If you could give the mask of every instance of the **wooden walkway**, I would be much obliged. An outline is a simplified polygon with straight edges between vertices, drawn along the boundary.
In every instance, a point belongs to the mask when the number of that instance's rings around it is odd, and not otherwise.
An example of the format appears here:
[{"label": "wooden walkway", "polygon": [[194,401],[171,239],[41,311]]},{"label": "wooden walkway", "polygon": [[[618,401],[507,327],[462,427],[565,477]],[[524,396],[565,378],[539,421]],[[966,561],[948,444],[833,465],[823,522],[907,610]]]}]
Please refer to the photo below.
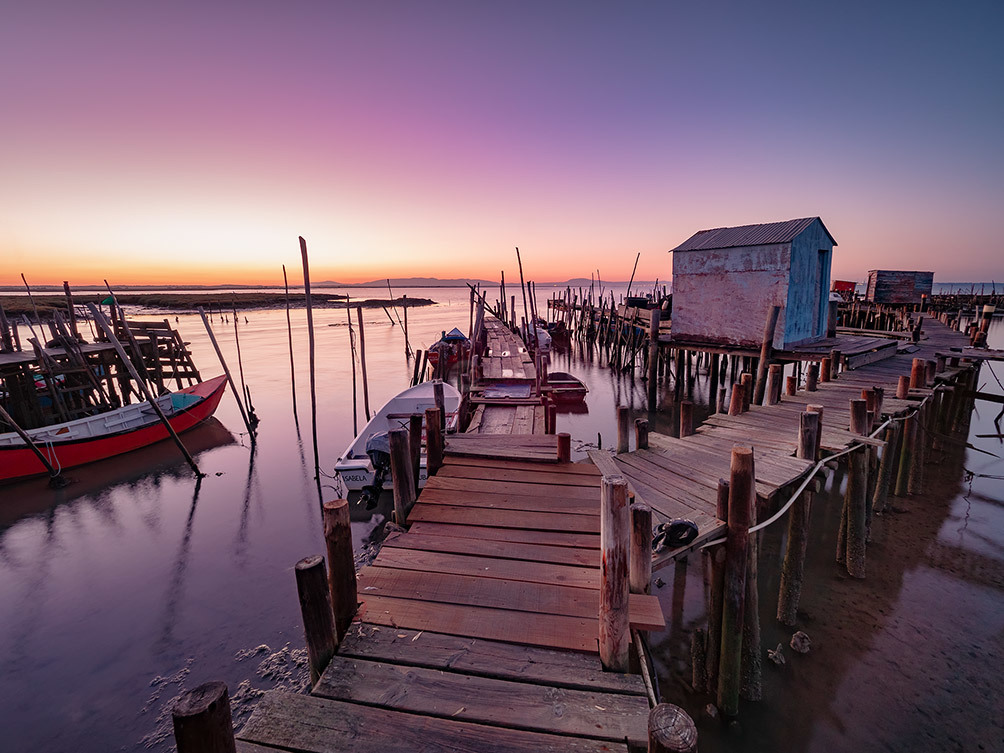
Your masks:
[{"label": "wooden walkway", "polygon": [[[409,516],[410,530],[389,536],[375,561],[358,574],[359,611],[336,655],[309,696],[272,692],[259,705],[238,739],[259,746],[247,750],[343,751],[398,750],[449,751],[627,751],[627,744],[645,746],[650,705],[641,676],[602,672],[598,654],[600,472],[590,464],[557,463],[553,448],[547,463],[507,458],[493,436],[480,438],[495,457],[448,454],[443,468],[429,480]],[[632,594],[628,605],[634,629],[663,630],[666,624],[657,597]]]},{"label": "wooden walkway", "polygon": [[[898,344],[894,339],[882,341],[893,346],[883,359],[840,373],[837,380],[819,384],[815,392],[800,391],[794,396],[783,395],[779,404],[753,407],[738,416],[713,414],[690,436],[680,439],[654,433],[649,434],[650,449],[615,455],[605,451],[590,451],[589,456],[605,475],[618,473],[626,477],[634,495],[654,509],[657,521],[681,518],[690,519],[698,525],[699,536],[686,547],[661,554],[653,564],[656,568],[725,533],[726,523],[716,517],[718,478],[728,479],[732,446],[741,444],[754,447],[757,497],[762,502],[771,504],[780,493],[791,489],[814,464],[795,457],[800,414],[811,404],[823,406],[821,449],[824,454],[835,453],[857,442],[882,446],[882,441],[850,433],[850,399],[860,399],[863,388],[884,387],[883,414],[898,416],[915,407],[917,401],[933,393],[931,389],[912,389],[908,400],[895,398],[898,377],[910,373],[913,358],[935,359],[937,354],[953,354],[961,357],[968,338],[935,320],[924,320],[925,337],[919,344]],[[959,369],[948,369],[936,377],[937,381],[953,381]]]}]

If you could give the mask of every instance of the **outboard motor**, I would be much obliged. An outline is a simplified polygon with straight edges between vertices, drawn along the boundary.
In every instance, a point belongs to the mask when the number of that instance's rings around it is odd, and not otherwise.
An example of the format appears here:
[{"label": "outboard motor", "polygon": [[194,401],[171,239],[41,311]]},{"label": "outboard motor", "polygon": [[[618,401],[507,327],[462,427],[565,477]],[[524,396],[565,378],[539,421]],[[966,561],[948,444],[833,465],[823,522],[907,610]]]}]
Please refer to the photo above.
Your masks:
[{"label": "outboard motor", "polygon": [[374,468],[374,479],[372,484],[363,487],[361,498],[367,510],[375,508],[383,490],[383,486],[390,468],[389,432],[379,432],[370,436],[366,443],[366,452]]}]

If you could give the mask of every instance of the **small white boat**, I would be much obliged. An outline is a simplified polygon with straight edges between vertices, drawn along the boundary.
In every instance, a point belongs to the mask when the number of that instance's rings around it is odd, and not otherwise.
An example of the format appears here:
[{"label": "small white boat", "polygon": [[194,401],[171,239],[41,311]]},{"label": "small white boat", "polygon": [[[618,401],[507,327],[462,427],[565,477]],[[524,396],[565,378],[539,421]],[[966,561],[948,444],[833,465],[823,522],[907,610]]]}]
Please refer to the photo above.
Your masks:
[{"label": "small white boat", "polygon": [[[408,429],[411,414],[424,414],[426,409],[435,408],[434,382],[425,382],[402,392],[386,403],[373,417],[352,441],[335,464],[338,483],[338,493],[344,495],[349,491],[357,491],[373,485],[378,473],[372,458],[367,452],[367,445],[374,436],[399,428]],[[456,431],[461,396],[458,390],[447,383],[443,383],[444,402],[447,432]],[[420,485],[424,485],[427,475],[424,448],[420,460]],[[423,427],[423,444],[425,432]]]}]

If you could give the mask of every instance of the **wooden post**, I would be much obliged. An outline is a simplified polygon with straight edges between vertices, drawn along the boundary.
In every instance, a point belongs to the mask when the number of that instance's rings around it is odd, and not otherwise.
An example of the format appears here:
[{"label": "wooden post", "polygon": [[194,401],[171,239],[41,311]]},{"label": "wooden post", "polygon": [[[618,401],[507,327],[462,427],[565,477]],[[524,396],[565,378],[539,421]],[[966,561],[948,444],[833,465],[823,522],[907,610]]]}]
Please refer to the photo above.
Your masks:
[{"label": "wooden post", "polygon": [[408,430],[410,458],[412,466],[412,474],[415,485],[416,498],[420,487],[420,474],[421,466],[423,415],[420,413],[410,414]]},{"label": "wooden post", "polygon": [[721,414],[726,412],[725,404],[726,398],[727,388],[721,385],[718,390],[716,412]]},{"label": "wooden post", "polygon": [[440,412],[438,408],[428,408],[425,413],[426,437],[426,455],[427,477],[432,478],[443,465],[444,445],[444,436],[441,430]]},{"label": "wooden post", "polygon": [[818,460],[821,456],[821,438],[823,430],[823,422],[824,406],[814,404],[810,404],[805,407],[807,411],[818,415],[818,421],[816,437],[816,444],[815,459]]},{"label": "wooden post", "polygon": [[222,682],[208,682],[182,694],[172,709],[172,720],[177,753],[237,753],[229,697],[226,684]]},{"label": "wooden post", "polygon": [[629,526],[627,496],[627,482],[621,475],[603,476],[601,484],[601,569],[599,619],[599,653],[604,668],[610,671],[627,672],[629,668],[629,656],[630,634],[628,609],[629,577],[628,552]]},{"label": "wooden post", "polygon": [[711,356],[711,364],[709,372],[709,407],[712,412],[716,412],[719,387],[720,373],[720,354],[714,352]]},{"label": "wooden post", "polygon": [[691,651],[692,687],[696,693],[702,694],[707,692],[707,634],[703,628],[695,628],[691,634]]},{"label": "wooden post", "polygon": [[847,510],[846,563],[848,572],[852,577],[861,579],[865,578],[865,556],[867,529],[867,476],[868,454],[863,447],[849,454],[847,498],[846,504]]},{"label": "wooden post", "polygon": [[698,737],[695,723],[684,710],[677,706],[661,702],[650,711],[648,722],[649,743],[647,753],[696,753],[698,749],[697,741]]},{"label": "wooden post", "polygon": [[743,386],[743,412],[747,412],[752,404],[751,399],[753,387],[753,374],[746,372],[741,375],[741,382]]},{"label": "wooden post", "polygon": [[744,389],[742,383],[738,382],[733,384],[732,389],[728,415],[733,416],[740,415],[743,411],[744,398],[743,393]]},{"label": "wooden post", "polygon": [[806,370],[806,390],[812,392],[817,391],[817,384],[819,376],[819,364],[814,362],[809,364]]},{"label": "wooden post", "polygon": [[763,403],[765,393],[767,370],[772,351],[772,343],[781,307],[776,305],[769,310],[763,333],[755,389],[753,397],[753,404],[759,405]]},{"label": "wooden post", "polygon": [[197,309],[201,317],[227,379],[229,385],[237,403],[243,420],[250,436],[253,441],[254,435],[254,431],[251,426],[249,418],[241,399],[241,393],[236,387],[231,375],[208,318],[200,305]]},{"label": "wooden post", "polygon": [[897,390],[896,395],[897,399],[908,399],[911,380],[909,376],[902,375],[898,377]]},{"label": "wooden post", "polygon": [[617,406],[617,423],[618,435],[617,454],[627,453],[629,449],[629,408],[626,406]]},{"label": "wooden post", "polygon": [[819,369],[819,383],[828,383],[831,379],[831,362],[829,357],[825,357],[821,359]]},{"label": "wooden post", "polygon": [[908,480],[908,490],[911,495],[923,494],[923,476],[926,457],[927,429],[927,417],[929,401],[925,400],[918,408],[914,417],[914,434],[913,453]]},{"label": "wooden post", "polygon": [[[781,570],[777,612],[777,620],[787,626],[795,626],[804,572],[804,564],[807,547],[812,498],[812,493],[807,487],[790,508],[788,523],[787,546]],[[814,450],[814,437],[807,439],[804,448],[802,440],[801,430],[799,452]],[[811,417],[816,418],[816,414],[806,412],[801,414],[801,418]],[[806,430],[806,436],[814,433],[811,428]]]},{"label": "wooden post", "polygon": [[438,380],[433,383],[434,401],[436,407],[440,412],[440,426],[441,432],[445,434],[447,429],[445,398],[444,386],[442,380]]},{"label": "wooden post", "polygon": [[295,574],[307,647],[311,684],[315,685],[337,649],[338,642],[336,637],[323,556],[313,555],[302,559],[295,565]]},{"label": "wooden post", "polygon": [[793,375],[786,376],[785,393],[788,396],[796,396],[797,392],[797,377]]},{"label": "wooden post", "polygon": [[396,519],[398,526],[407,527],[407,513],[415,499],[415,488],[410,457],[410,445],[407,429],[393,429],[389,431],[390,453],[390,460],[393,483],[394,508]]},{"label": "wooden post", "polygon": [[557,448],[558,462],[563,463],[571,463],[571,457],[570,434],[565,432],[557,434]]},{"label": "wooden post", "polygon": [[912,365],[909,385],[911,389],[922,388],[926,386],[926,368],[924,359],[918,358],[912,359]]},{"label": "wooden post", "polygon": [[912,462],[915,437],[915,415],[911,414],[906,417],[902,423],[899,451],[899,463],[895,487],[895,496],[905,496],[908,492],[910,469]]},{"label": "wooden post", "polygon": [[841,351],[837,349],[832,349],[830,355],[830,380],[835,382],[838,378],[838,376],[842,369],[842,355]]},{"label": "wooden post", "polygon": [[557,406],[553,400],[548,400],[546,407],[546,413],[547,433],[552,434],[556,434],[557,412]]},{"label": "wooden post", "polygon": [[659,333],[661,314],[660,308],[653,308],[650,313],[650,327],[648,373],[648,410],[653,413],[657,408],[658,380],[659,340]]},{"label": "wooden post", "polygon": [[323,528],[327,554],[329,594],[338,641],[343,638],[355,614],[357,607],[357,586],[350,526],[349,502],[344,499],[325,502],[322,508]]},{"label": "wooden post", "polygon": [[[768,384],[766,398],[766,404],[771,405],[778,404],[781,400],[781,396],[783,369],[782,364],[770,364],[768,375]],[[790,379],[794,380],[794,376]]]},{"label": "wooden post", "polygon": [[319,451],[317,432],[316,390],[315,359],[315,340],[312,311],[312,299],[310,287],[308,251],[305,239],[301,236],[299,240],[302,263],[308,339],[309,385],[311,407],[311,424],[315,478],[320,493]]},{"label": "wooden post", "polygon": [[745,586],[748,561],[749,531],[754,495],[754,451],[751,447],[734,446],[731,457],[731,474],[729,490],[728,533],[726,548],[725,579],[718,687],[718,706],[726,716],[734,716],[738,713],[741,673],[742,627],[744,618]]},{"label": "wooden post", "polygon": [[296,420],[297,413],[295,379],[295,364],[293,352],[293,344],[289,298],[288,279],[284,263],[282,266],[284,281],[285,299],[285,310],[287,322],[288,345],[290,362],[291,390],[294,419]]},{"label": "wooden post", "polygon": [[680,403],[680,427],[679,434],[680,438],[690,436],[693,432],[693,412],[694,406],[693,401],[685,400]]},{"label": "wooden post", "polygon": [[649,441],[648,437],[649,433],[649,425],[647,419],[641,418],[635,419],[636,448],[639,450],[644,450],[649,448]]},{"label": "wooden post", "polygon": [[[717,546],[710,549],[710,593],[708,613],[708,644],[706,654],[706,663],[708,675],[708,688],[712,691],[717,688],[721,643],[721,636],[724,598],[724,583],[726,552],[726,546]],[[728,521],[729,483],[726,479],[718,479],[716,517],[720,520]]]},{"label": "wooden post", "polygon": [[630,574],[629,584],[631,593],[646,594],[650,592],[652,572],[652,510],[646,505],[637,501],[630,505],[631,523]]},{"label": "wooden post", "polygon": [[814,461],[818,459],[817,451],[818,437],[820,429],[820,414],[806,410],[800,414],[798,440],[796,457]]},{"label": "wooden post", "polygon": [[925,386],[932,387],[935,381],[935,376],[937,372],[937,362],[934,360],[925,360]]},{"label": "wooden post", "polygon": [[886,427],[884,435],[885,446],[882,450],[877,480],[872,500],[872,512],[882,512],[885,508],[890,487],[893,476],[892,472],[895,464],[898,452],[898,443],[901,431],[900,424],[895,422]]},{"label": "wooden post", "polygon": [[867,401],[863,399],[850,399],[850,432],[863,436],[868,434],[870,428],[867,417]]}]

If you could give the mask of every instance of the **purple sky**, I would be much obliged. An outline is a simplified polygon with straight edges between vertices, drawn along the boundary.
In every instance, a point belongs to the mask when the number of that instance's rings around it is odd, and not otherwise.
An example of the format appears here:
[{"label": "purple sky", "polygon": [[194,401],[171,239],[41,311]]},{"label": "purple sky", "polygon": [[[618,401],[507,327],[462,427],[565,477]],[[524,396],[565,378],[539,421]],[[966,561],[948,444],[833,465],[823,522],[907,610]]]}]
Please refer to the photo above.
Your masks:
[{"label": "purple sky", "polygon": [[1004,278],[998,227],[1004,201],[1004,3],[776,3],[402,2],[54,3],[42,1],[7,7],[0,30],[0,165],[0,283],[14,283],[23,270],[32,281],[205,282],[275,282],[281,264],[297,267],[297,235],[308,237],[316,276],[348,280],[411,275],[495,277],[519,245],[536,279],[586,276],[598,267],[606,279],[626,278],[640,250],[639,278],[670,277],[671,257],[665,252],[701,228],[820,215],[837,240],[833,277],[859,280],[872,267],[932,269],[940,281]]}]

